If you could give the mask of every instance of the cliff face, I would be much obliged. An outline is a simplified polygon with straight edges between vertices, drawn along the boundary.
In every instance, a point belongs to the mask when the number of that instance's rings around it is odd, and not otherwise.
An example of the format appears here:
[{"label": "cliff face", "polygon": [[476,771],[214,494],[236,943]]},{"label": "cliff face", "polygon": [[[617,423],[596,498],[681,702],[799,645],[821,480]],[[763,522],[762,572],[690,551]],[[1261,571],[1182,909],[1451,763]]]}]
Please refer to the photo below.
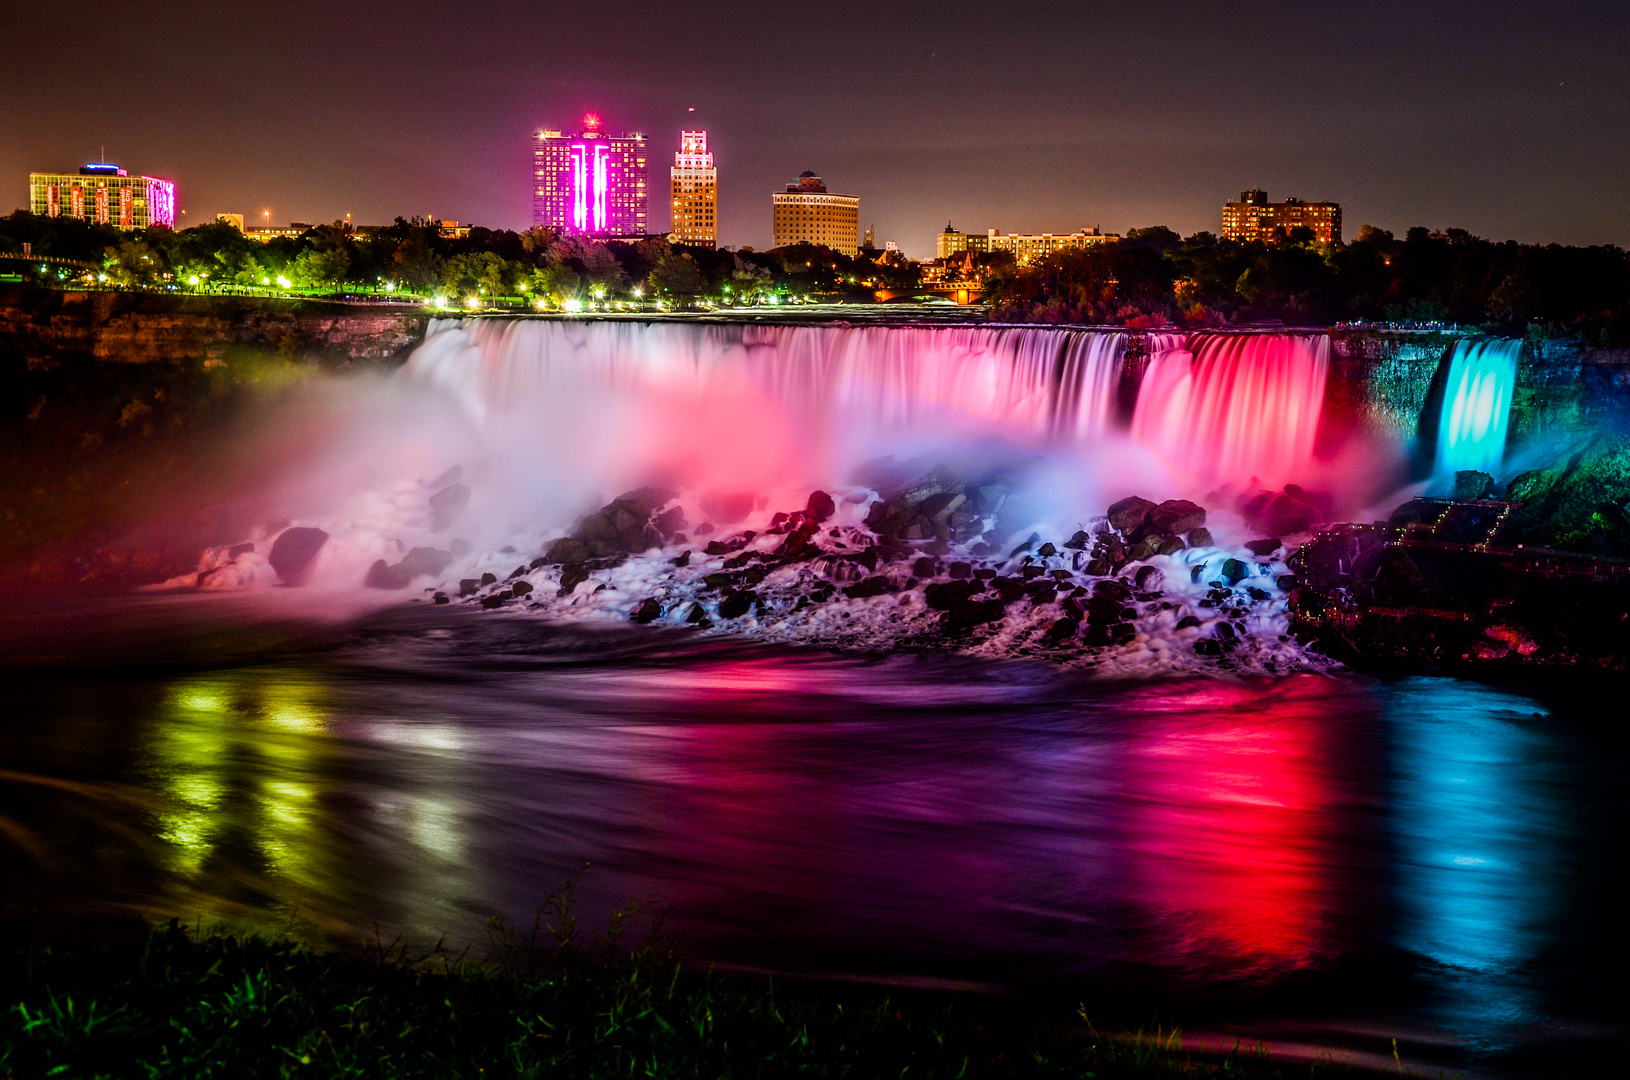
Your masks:
[{"label": "cliff face", "polygon": [[254,298],[210,298],[110,292],[62,292],[14,287],[0,291],[0,358],[23,359],[31,369],[71,360],[135,364],[218,360],[233,349],[260,349],[309,363],[343,367],[352,361],[379,362],[401,357],[423,338],[428,318],[413,309]]}]

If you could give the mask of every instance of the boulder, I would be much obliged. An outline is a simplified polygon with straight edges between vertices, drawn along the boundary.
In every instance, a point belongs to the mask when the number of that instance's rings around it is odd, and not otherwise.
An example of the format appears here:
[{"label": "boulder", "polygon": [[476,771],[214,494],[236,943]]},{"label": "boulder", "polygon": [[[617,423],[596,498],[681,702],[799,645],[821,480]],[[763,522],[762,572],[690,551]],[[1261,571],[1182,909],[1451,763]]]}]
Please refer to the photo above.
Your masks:
[{"label": "boulder", "polygon": [[478,579],[461,579],[459,585],[459,594],[461,597],[472,596],[478,591],[481,583]]},{"label": "boulder", "polygon": [[364,585],[369,588],[386,589],[404,589],[410,584],[412,576],[401,564],[390,565],[383,559],[379,559],[374,562],[365,576]]},{"label": "boulder", "polygon": [[1073,639],[1077,635],[1079,628],[1079,622],[1074,618],[1068,616],[1055,621],[1043,636],[1050,643],[1056,644]]},{"label": "boulder", "polygon": [[1247,503],[1244,509],[1244,515],[1250,524],[1270,534],[1282,535],[1308,532],[1320,516],[1318,509],[1311,503],[1286,493],[1262,493]]},{"label": "boulder", "polygon": [[809,496],[804,513],[806,518],[817,523],[823,523],[835,513],[836,506],[832,497],[824,491],[816,490]]},{"label": "boulder", "polygon": [[641,624],[647,624],[659,618],[663,613],[663,608],[659,601],[654,598],[647,598],[636,608],[631,617],[634,622]]},{"label": "boulder", "polygon": [[721,601],[718,607],[718,612],[721,618],[736,618],[746,615],[759,598],[753,590],[739,590],[728,593]]},{"label": "boulder", "polygon": [[1149,525],[1168,535],[1188,532],[1204,526],[1206,521],[1206,510],[1195,503],[1185,500],[1168,500],[1148,511],[1145,521]]},{"label": "boulder", "polygon": [[894,587],[890,577],[880,574],[868,577],[844,589],[844,593],[851,598],[865,598],[879,595],[892,591]]},{"label": "boulder", "polygon": [[677,505],[657,515],[652,523],[663,537],[670,539],[688,524],[686,520],[682,507]]},{"label": "boulder", "polygon": [[432,494],[429,500],[429,506],[432,512],[432,531],[440,532],[449,528],[466,507],[471,493],[469,488],[459,483],[451,483]]},{"label": "boulder", "polygon": [[1164,573],[1159,567],[1146,565],[1138,569],[1135,576],[1135,584],[1138,592],[1158,592],[1162,590],[1164,585]]},{"label": "boulder", "polygon": [[587,542],[571,537],[566,537],[555,541],[543,558],[546,564],[557,565],[579,563],[592,557],[592,553]]},{"label": "boulder", "polygon": [[1223,562],[1220,572],[1220,578],[1225,581],[1231,587],[1238,584],[1238,582],[1249,576],[1249,566],[1243,561],[1231,558]]},{"label": "boulder", "polygon": [[956,604],[969,598],[974,590],[971,582],[964,579],[954,579],[949,582],[930,584],[924,590],[926,602],[930,608],[943,611],[949,610]]},{"label": "boulder", "polygon": [[1149,500],[1134,495],[1111,504],[1108,509],[1108,519],[1112,528],[1124,534],[1131,532],[1144,524],[1150,511],[1156,508],[1156,504]]},{"label": "boulder", "polygon": [[1271,555],[1283,545],[1279,538],[1265,538],[1245,542],[1243,546],[1255,556],[1264,557]]},{"label": "boulder", "polygon": [[964,629],[1002,619],[1005,614],[1005,605],[999,600],[984,600],[967,599],[957,602],[946,612],[945,623],[948,629]]},{"label": "boulder", "polygon": [[1488,473],[1472,470],[1456,471],[1454,488],[1452,497],[1457,500],[1481,500],[1491,497],[1494,484],[1493,478]]},{"label": "boulder", "polygon": [[452,552],[425,547],[415,547],[408,552],[399,565],[412,577],[423,575],[435,576],[442,574],[454,559]]},{"label": "boulder", "polygon": [[533,587],[530,583],[523,580],[518,580],[511,583],[509,587],[512,594],[518,597],[528,595],[533,591]]},{"label": "boulder", "polygon": [[1077,550],[1085,550],[1091,542],[1091,538],[1088,533],[1083,530],[1077,530],[1064,545],[1065,549]]},{"label": "boulder", "polygon": [[438,591],[433,594],[433,603],[437,605],[445,605],[450,603],[450,598],[446,592]]},{"label": "boulder", "polygon": [[1212,546],[1214,542],[1212,535],[1208,529],[1202,527],[1189,530],[1186,538],[1189,547],[1205,547]]},{"label": "boulder", "polygon": [[329,534],[320,529],[307,527],[295,527],[284,530],[273,543],[268,560],[284,585],[301,586],[308,578],[312,563],[319,551],[329,538]]}]

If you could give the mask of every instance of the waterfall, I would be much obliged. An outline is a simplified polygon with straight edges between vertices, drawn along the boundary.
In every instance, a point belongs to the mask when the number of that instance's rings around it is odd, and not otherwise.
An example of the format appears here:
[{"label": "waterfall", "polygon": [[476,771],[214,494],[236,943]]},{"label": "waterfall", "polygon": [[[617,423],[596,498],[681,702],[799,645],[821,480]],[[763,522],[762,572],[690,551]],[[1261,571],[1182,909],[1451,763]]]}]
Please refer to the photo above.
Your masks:
[{"label": "waterfall", "polygon": [[1457,471],[1474,470],[1498,475],[1504,454],[1511,402],[1521,344],[1517,339],[1461,340],[1454,345],[1440,416],[1435,469],[1440,476],[1451,476]]},{"label": "waterfall", "polygon": [[1300,478],[1311,461],[1322,409],[1329,358],[1329,338],[1321,334],[1196,334],[1187,348],[1168,347],[1152,356],[1138,394],[1132,436],[1160,454],[1177,474],[1202,483],[1255,480],[1272,486]]}]

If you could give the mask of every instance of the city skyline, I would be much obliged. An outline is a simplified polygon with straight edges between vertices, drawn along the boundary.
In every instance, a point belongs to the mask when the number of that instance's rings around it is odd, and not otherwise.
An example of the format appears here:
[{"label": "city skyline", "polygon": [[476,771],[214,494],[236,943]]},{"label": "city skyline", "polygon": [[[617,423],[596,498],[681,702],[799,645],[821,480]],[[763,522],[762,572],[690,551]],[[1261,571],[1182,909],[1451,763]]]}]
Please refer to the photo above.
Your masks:
[{"label": "city skyline", "polygon": [[[1354,13],[1300,13],[1299,39],[1266,55],[1240,47],[1226,8],[1172,4],[1135,15],[1083,4],[1045,12],[1023,25],[953,5],[927,24],[903,12],[846,9],[841,34],[814,34],[795,57],[778,50],[794,24],[758,9],[690,11],[634,4],[628,17],[684,57],[706,51],[727,61],[703,70],[683,61],[612,65],[602,53],[563,51],[540,70],[534,54],[550,6],[495,3],[459,16],[459,34],[423,35],[422,26],[455,10],[433,2],[338,11],[304,3],[248,4],[225,40],[212,8],[184,1],[157,5],[168,34],[165,60],[114,33],[112,22],[33,9],[0,13],[0,31],[19,42],[15,92],[0,107],[10,137],[0,149],[0,211],[27,205],[27,173],[71,169],[103,154],[135,171],[176,178],[183,227],[232,211],[284,220],[385,220],[422,209],[495,228],[523,229],[530,219],[523,137],[540,126],[595,110],[665,145],[686,128],[708,128],[729,183],[719,192],[719,244],[762,247],[771,240],[761,197],[813,162],[864,198],[879,235],[923,257],[948,218],[1020,233],[1056,232],[1094,221],[1110,232],[1163,223],[1182,233],[1218,231],[1217,206],[1247,186],[1342,203],[1349,235],[1366,223],[1396,230],[1419,224],[1529,242],[1630,244],[1630,208],[1615,194],[1630,163],[1630,123],[1616,103],[1630,96],[1630,11],[1611,4],[1565,4],[1544,25],[1516,17],[1519,7],[1436,4]],[[1036,51],[1083,60],[1017,72],[989,58]],[[98,89],[108,77],[143,81],[144,93],[111,100]],[[95,68],[98,80],[60,80],[56,72]],[[669,228],[667,207],[652,207],[651,232]]]}]

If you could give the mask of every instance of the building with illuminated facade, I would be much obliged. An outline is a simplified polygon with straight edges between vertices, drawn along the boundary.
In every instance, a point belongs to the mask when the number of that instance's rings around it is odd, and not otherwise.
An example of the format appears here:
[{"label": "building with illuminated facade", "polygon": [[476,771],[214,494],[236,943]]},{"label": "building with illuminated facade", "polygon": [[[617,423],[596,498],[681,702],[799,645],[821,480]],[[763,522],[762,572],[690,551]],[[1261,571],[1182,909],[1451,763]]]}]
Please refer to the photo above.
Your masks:
[{"label": "building with illuminated facade", "polygon": [[1341,242],[1342,222],[1340,205],[1332,202],[1308,202],[1292,197],[1281,203],[1270,203],[1266,192],[1260,188],[1242,192],[1239,201],[1224,203],[1221,233],[1224,239],[1277,243],[1284,239],[1292,228],[1305,227],[1311,229],[1317,241],[1324,244],[1337,244]]},{"label": "building with illuminated facade", "polygon": [[671,226],[670,239],[675,243],[712,248],[717,244],[717,173],[713,154],[708,150],[707,131],[681,131],[681,149],[676,153],[671,173]]},{"label": "building with illuminated facade", "polygon": [[1106,234],[1095,228],[1083,228],[1069,234],[1004,234],[992,228],[983,234],[970,234],[957,231],[949,223],[937,239],[936,254],[938,259],[945,259],[962,252],[985,253],[1005,252],[1013,255],[1018,263],[1027,263],[1061,250],[1086,247],[1119,239],[1118,234]]},{"label": "building with illuminated facade", "polygon": [[30,210],[35,215],[51,217],[67,216],[133,230],[156,226],[175,227],[175,185],[173,181],[146,176],[130,176],[125,169],[106,163],[90,163],[81,167],[76,174],[30,173]]},{"label": "building with illuminated facade", "polygon": [[787,185],[785,191],[772,193],[773,213],[773,248],[779,248],[799,243],[810,243],[852,256],[859,251],[859,200],[857,196],[830,193],[819,176],[806,170],[796,183]]},{"label": "building with illuminated facade", "polygon": [[598,116],[591,113],[583,118],[583,127],[574,134],[546,128],[535,133],[533,148],[533,225],[553,227],[567,233],[612,236],[643,236],[648,234],[648,140],[641,133],[609,134]]}]

